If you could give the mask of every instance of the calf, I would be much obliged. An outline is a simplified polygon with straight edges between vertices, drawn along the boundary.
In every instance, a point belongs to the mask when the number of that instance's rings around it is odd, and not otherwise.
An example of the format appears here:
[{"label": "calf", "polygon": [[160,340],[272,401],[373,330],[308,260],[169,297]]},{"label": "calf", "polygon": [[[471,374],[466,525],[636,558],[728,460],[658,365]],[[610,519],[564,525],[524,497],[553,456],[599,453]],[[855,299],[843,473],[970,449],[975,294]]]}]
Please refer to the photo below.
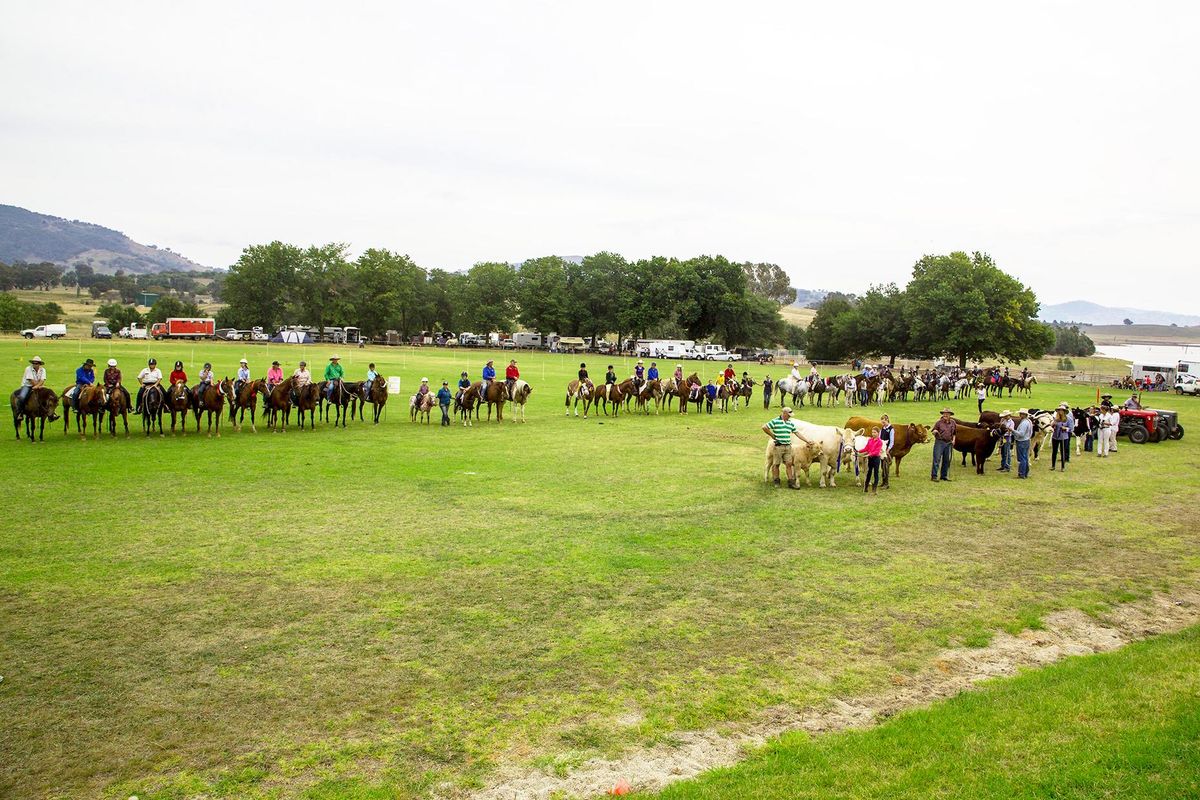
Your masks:
[{"label": "calf", "polygon": [[993,453],[998,442],[1001,431],[999,427],[992,425],[981,425],[961,421],[957,421],[954,449],[963,454],[963,465],[965,466],[966,454],[971,454],[975,464],[977,474],[981,476],[984,472],[984,463]]}]

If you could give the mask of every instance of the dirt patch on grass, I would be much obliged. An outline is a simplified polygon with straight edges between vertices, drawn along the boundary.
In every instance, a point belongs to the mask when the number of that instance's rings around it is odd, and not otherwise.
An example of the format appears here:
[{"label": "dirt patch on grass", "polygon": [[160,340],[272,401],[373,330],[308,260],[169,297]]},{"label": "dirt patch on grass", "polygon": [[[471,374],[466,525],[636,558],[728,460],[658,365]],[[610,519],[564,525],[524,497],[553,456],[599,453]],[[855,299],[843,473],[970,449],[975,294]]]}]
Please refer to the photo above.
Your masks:
[{"label": "dirt patch on grass", "polygon": [[760,746],[769,738],[797,729],[816,734],[870,726],[897,713],[958,694],[984,679],[1011,675],[1023,668],[1045,666],[1069,656],[1111,651],[1135,640],[1179,630],[1200,622],[1200,591],[1182,590],[1115,607],[1095,617],[1073,610],[1052,613],[1045,618],[1043,628],[1012,635],[998,630],[988,647],[945,650],[924,670],[913,676],[895,675],[892,688],[880,694],[859,698],[834,698],[826,707],[801,709],[775,708],[744,729],[684,732],[674,735],[670,743],[634,752],[617,760],[594,759],[562,776],[539,772],[519,774],[513,771],[496,784],[471,796],[477,800],[545,799],[604,795],[622,779],[639,791],[651,791],[714,768],[736,764],[749,748]]}]

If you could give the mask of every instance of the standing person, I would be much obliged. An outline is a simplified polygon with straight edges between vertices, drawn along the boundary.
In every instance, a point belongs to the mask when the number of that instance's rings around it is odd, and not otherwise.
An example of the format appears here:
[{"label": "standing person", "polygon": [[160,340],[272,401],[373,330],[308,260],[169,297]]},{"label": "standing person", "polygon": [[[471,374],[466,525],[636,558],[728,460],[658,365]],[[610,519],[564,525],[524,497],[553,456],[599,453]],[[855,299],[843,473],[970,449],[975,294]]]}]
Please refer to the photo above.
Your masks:
[{"label": "standing person", "polygon": [[1120,413],[1110,405],[1106,411],[1102,409],[1100,417],[1101,442],[1099,455],[1106,458],[1109,453],[1117,451],[1116,440],[1120,423]]},{"label": "standing person", "polygon": [[76,379],[74,393],[72,399],[72,405],[77,414],[80,406],[80,396],[84,387],[95,383],[94,364],[94,360],[88,357],[76,371]]},{"label": "standing person", "polygon": [[138,374],[139,388],[136,398],[136,403],[135,414],[141,414],[141,405],[143,397],[147,389],[154,387],[160,386],[163,377],[160,369],[158,369],[156,359],[150,358],[147,363],[147,367]]},{"label": "standing person", "polygon": [[849,375],[846,380],[845,389],[847,396],[846,405],[848,407],[857,402],[858,398],[857,391],[857,380],[853,375]]},{"label": "standing person", "polygon": [[279,360],[274,360],[267,372],[266,378],[268,391],[268,394],[283,381],[283,373]]},{"label": "standing person", "polygon": [[764,397],[764,407],[765,409],[770,407],[770,401],[773,388],[773,383],[768,373],[765,377],[762,384]]},{"label": "standing person", "polygon": [[949,471],[956,439],[956,430],[957,426],[953,418],[954,412],[949,408],[942,408],[940,419],[933,426],[934,441],[933,460],[931,472],[931,480],[949,481]]},{"label": "standing person", "polygon": [[480,402],[486,401],[486,397],[489,386],[496,376],[496,372],[494,367],[493,360],[488,360],[482,370],[481,379]]},{"label": "standing person", "polygon": [[183,362],[177,360],[174,365],[173,369],[169,376],[169,384],[173,386],[181,384],[186,385],[188,378],[187,374],[184,368]]},{"label": "standing person", "polygon": [[344,369],[340,363],[340,356],[336,355],[330,356],[329,363],[324,370],[324,379],[326,382],[326,397],[327,401],[331,401],[333,392],[336,384],[344,379]]},{"label": "standing person", "polygon": [[1096,406],[1091,406],[1085,410],[1083,422],[1084,428],[1083,447],[1083,451],[1088,453],[1093,452],[1098,427],[1097,412]]},{"label": "standing person", "polygon": [[998,471],[1005,472],[1011,471],[1011,460],[1013,436],[1013,432],[1015,425],[1012,419],[1012,411],[1005,409],[1001,414],[1001,419],[1002,431],[1000,441],[1001,463]]},{"label": "standing person", "polygon": [[1018,413],[1019,419],[1014,428],[1013,436],[1015,444],[1018,464],[1018,479],[1026,479],[1029,474],[1029,459],[1030,443],[1034,433],[1033,423],[1029,416],[1028,409],[1020,409]]},{"label": "standing person", "polygon": [[891,452],[894,447],[895,439],[895,431],[888,414],[881,415],[880,439],[883,443],[883,448],[881,465],[882,487],[888,490],[890,468],[892,461]]},{"label": "standing person", "polygon": [[443,381],[442,385],[437,394],[437,399],[441,413],[441,426],[451,426],[449,414],[449,409],[452,397],[447,381]]},{"label": "standing person", "polygon": [[1070,461],[1071,440],[1074,435],[1077,422],[1073,412],[1068,404],[1064,400],[1058,408],[1064,412],[1067,424],[1066,431],[1066,441],[1062,456],[1062,464],[1065,472],[1065,466]]},{"label": "standing person", "polygon": [[869,491],[873,494],[877,493],[880,477],[880,468],[884,447],[880,428],[871,428],[871,433],[865,449],[868,463],[866,476],[864,482],[864,494]]},{"label": "standing person", "polygon": [[512,358],[506,368],[506,380],[505,378],[507,396],[511,399],[513,388],[520,375],[516,360]]},{"label": "standing person", "polygon": [[710,380],[705,388],[706,396],[706,409],[707,413],[711,414],[714,400],[715,400],[718,392],[718,388],[715,384],[713,380]]},{"label": "standing person", "polygon": [[234,393],[235,397],[239,394],[242,387],[250,381],[250,371],[247,359],[242,358],[239,363],[239,368],[237,372],[234,389]]},{"label": "standing person", "polygon": [[1061,460],[1062,466],[1061,471],[1065,471],[1067,458],[1066,453],[1069,447],[1070,430],[1066,412],[1060,406],[1055,412],[1052,427],[1052,462],[1051,471],[1055,471],[1055,463]]},{"label": "standing person", "polygon": [[986,385],[982,385],[977,389],[976,396],[977,394],[978,411],[982,414],[984,403],[987,397],[987,392]]},{"label": "standing person", "polygon": [[799,434],[790,418],[793,409],[786,407],[781,410],[779,416],[764,424],[761,429],[772,440],[770,462],[774,485],[777,489],[781,484],[779,470],[780,464],[785,464],[789,488],[798,489],[792,455],[792,437],[797,438],[807,446],[808,440]]}]

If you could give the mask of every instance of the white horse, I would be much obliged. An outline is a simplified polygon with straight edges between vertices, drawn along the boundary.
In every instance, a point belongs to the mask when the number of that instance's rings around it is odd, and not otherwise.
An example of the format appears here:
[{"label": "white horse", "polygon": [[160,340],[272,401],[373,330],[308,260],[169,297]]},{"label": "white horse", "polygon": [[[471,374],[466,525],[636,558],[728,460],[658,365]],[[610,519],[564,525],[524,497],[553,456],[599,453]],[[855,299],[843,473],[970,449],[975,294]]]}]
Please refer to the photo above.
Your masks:
[{"label": "white horse", "polygon": [[811,387],[808,381],[802,379],[798,380],[790,375],[779,380],[776,384],[776,388],[779,393],[781,407],[785,404],[784,395],[788,394],[792,395],[793,405],[798,401],[798,405],[802,407],[804,404],[804,398],[809,392]]}]

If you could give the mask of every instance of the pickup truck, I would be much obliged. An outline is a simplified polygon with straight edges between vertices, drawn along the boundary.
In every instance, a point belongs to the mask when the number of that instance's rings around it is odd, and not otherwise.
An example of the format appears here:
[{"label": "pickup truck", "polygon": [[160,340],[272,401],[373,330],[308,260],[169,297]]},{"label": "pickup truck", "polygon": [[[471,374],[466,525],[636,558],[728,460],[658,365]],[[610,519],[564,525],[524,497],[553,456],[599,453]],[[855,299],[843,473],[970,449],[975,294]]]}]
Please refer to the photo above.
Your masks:
[{"label": "pickup truck", "polygon": [[66,335],[67,331],[65,324],[49,324],[30,329],[22,330],[21,334],[25,339],[44,338],[57,339]]}]

